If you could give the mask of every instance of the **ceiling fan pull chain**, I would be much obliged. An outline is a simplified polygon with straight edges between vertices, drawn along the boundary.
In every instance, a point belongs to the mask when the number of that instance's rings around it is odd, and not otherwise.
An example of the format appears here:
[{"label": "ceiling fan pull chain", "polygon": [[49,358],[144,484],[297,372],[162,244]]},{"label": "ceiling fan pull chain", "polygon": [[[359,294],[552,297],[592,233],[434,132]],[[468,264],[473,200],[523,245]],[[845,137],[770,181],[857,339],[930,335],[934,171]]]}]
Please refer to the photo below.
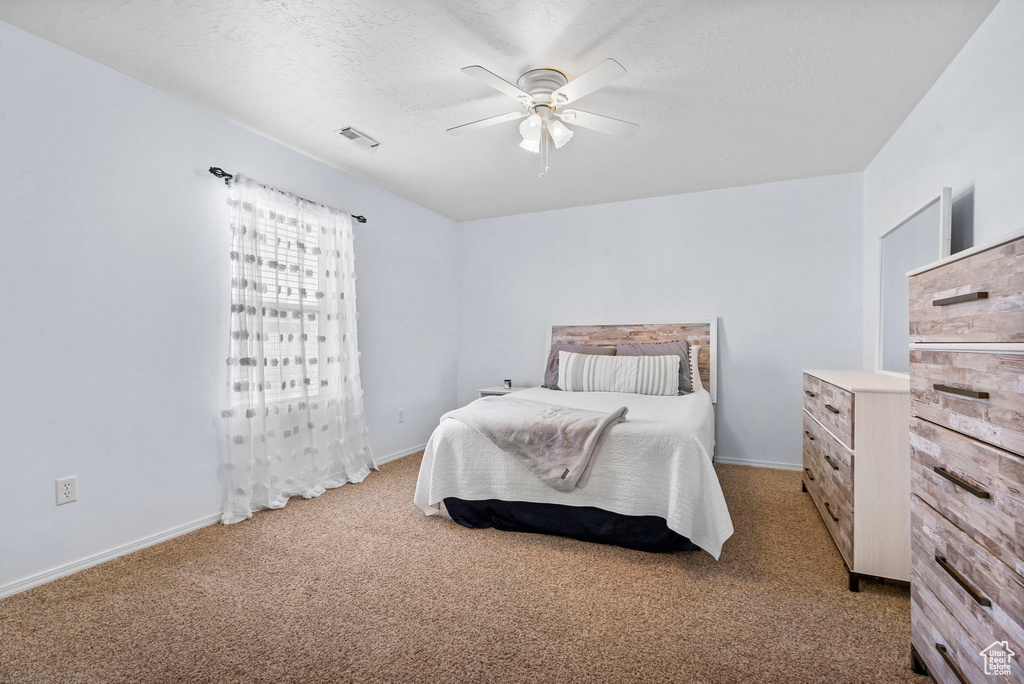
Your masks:
[{"label": "ceiling fan pull chain", "polygon": [[541,153],[542,169],[539,174],[539,178],[544,178],[549,170],[549,157],[550,135],[545,121],[545,125],[542,127],[541,134]]}]

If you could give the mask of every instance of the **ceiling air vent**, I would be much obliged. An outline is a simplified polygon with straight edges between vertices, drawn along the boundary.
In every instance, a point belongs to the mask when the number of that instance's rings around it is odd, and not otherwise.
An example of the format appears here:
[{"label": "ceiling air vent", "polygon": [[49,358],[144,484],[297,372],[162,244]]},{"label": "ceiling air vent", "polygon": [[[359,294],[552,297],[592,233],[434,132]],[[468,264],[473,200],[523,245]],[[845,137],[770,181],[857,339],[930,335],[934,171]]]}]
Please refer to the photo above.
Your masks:
[{"label": "ceiling air vent", "polygon": [[379,146],[379,143],[373,139],[359,131],[351,127],[346,127],[337,131],[341,136],[347,139],[360,148],[367,152],[374,153]]}]

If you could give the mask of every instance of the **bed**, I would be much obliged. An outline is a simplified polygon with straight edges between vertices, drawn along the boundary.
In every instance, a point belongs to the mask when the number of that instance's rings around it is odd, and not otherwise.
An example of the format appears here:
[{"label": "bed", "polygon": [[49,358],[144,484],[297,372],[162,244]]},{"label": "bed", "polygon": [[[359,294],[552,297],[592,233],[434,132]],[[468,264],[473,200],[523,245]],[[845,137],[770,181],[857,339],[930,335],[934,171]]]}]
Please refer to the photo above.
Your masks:
[{"label": "bed", "polygon": [[590,346],[607,346],[620,343],[659,342],[682,338],[701,348],[696,361],[704,388],[682,396],[653,396],[608,392],[568,392],[537,387],[514,393],[517,398],[562,406],[608,412],[627,405],[627,420],[609,429],[595,454],[587,485],[564,493],[551,488],[477,432],[458,420],[442,420],[429,440],[423,456],[414,501],[428,515],[440,513],[442,502],[453,520],[469,527],[486,527],[561,535],[651,551],[679,551],[700,548],[719,559],[723,543],[734,531],[714,468],[714,402],[717,392],[715,335],[717,322],[713,319],[696,322],[637,324],[551,324],[545,352],[553,342],[564,341]]}]

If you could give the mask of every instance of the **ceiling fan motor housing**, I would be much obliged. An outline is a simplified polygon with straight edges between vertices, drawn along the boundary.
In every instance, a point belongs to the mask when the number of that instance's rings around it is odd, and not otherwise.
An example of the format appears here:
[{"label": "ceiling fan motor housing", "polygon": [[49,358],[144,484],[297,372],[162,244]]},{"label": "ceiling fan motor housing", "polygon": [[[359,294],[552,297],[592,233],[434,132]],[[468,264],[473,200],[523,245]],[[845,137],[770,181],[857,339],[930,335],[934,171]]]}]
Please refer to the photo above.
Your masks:
[{"label": "ceiling fan motor housing", "polygon": [[518,79],[517,86],[533,98],[535,105],[553,105],[551,98],[552,92],[564,86],[568,81],[567,76],[556,69],[546,68],[532,70],[525,73]]}]

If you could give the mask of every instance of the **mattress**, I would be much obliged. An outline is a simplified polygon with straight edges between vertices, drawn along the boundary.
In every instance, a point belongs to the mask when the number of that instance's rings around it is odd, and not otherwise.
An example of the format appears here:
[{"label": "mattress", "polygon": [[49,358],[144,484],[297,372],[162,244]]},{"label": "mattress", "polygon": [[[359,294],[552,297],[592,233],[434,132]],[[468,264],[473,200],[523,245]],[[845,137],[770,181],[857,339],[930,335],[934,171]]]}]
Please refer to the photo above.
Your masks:
[{"label": "mattress", "polygon": [[574,506],[589,506],[628,516],[656,516],[666,521],[668,528],[688,539],[718,559],[723,544],[733,533],[732,522],[712,462],[714,446],[714,414],[710,395],[703,389],[687,395],[669,397],[597,392],[564,392],[537,387],[517,392],[516,397],[558,405],[609,412],[624,405],[629,409],[626,421],[610,429],[595,457],[587,486],[562,493],[551,488],[471,428],[458,421],[443,418],[427,443],[421,465],[414,501],[428,515],[437,514],[444,499],[519,501]]}]

